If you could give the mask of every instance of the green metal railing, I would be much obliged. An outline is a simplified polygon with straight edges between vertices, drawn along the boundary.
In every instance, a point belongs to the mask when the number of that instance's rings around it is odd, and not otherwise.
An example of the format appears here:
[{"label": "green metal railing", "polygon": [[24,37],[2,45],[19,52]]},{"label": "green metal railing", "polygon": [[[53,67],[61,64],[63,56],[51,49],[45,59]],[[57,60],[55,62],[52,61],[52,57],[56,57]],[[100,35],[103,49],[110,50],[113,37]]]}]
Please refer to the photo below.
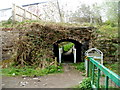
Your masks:
[{"label": "green metal railing", "polygon": [[110,70],[103,65],[101,64],[97,61],[90,57],[88,57],[86,58],[87,62],[87,70],[88,68],[87,72],[87,76],[90,77],[91,77],[91,82],[92,88],[96,88],[97,89],[101,88],[100,85],[101,72],[105,74],[105,89],[108,90],[109,86],[109,79],[113,81],[117,86],[118,87],[120,87],[120,76]]}]

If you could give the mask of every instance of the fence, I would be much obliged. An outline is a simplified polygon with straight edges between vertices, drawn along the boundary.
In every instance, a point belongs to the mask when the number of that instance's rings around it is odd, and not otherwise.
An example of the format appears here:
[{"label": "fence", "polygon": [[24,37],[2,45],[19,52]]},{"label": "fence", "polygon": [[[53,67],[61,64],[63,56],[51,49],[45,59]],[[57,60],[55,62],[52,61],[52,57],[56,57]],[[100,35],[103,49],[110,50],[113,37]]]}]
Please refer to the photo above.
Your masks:
[{"label": "fence", "polygon": [[36,15],[25,9],[24,9],[21,7],[14,4],[13,3],[12,12],[12,18],[13,22],[17,21],[30,20],[41,20],[39,19],[41,18]]},{"label": "fence", "polygon": [[[13,4],[12,8],[10,7],[11,8],[1,9],[0,12],[0,21],[3,21],[8,20],[12,18],[14,22],[15,21],[20,21],[20,22],[27,19],[33,19],[31,20],[41,19],[43,21],[59,22],[61,22],[64,17],[61,13],[59,5],[59,2],[56,0],[49,0],[51,1],[41,2],[35,3],[23,5],[21,7],[17,5]],[[69,20],[68,16],[67,17]],[[14,17],[11,17],[12,16]]]},{"label": "fence", "polygon": [[[109,88],[119,88],[120,86],[120,76],[110,70],[103,65],[98,62],[92,58],[91,57],[87,57],[86,59],[88,63],[87,65],[88,69],[87,71],[88,75],[86,76],[91,77],[91,82],[92,88],[97,88],[95,89],[104,88],[107,90]],[[101,72],[104,73],[104,74],[103,76],[101,73]],[[102,82],[105,80],[105,83]],[[111,82],[112,84],[108,84]],[[112,85],[113,83],[115,85]],[[105,77],[104,79],[104,77],[105,74]],[[100,83],[101,82],[103,83]]]}]

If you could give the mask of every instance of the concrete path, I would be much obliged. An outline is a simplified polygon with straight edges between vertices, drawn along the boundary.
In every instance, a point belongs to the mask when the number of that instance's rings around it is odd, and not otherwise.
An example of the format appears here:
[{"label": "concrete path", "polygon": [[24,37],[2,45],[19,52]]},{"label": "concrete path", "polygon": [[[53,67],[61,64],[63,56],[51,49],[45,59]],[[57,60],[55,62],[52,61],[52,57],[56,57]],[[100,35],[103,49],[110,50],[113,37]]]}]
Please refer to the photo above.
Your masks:
[{"label": "concrete path", "polygon": [[9,77],[3,76],[2,79],[2,87],[5,88],[69,88],[73,86],[77,85],[82,81],[84,77],[81,75],[82,73],[76,70],[71,66],[67,64],[64,64],[64,73],[54,74],[43,76],[32,78],[34,77],[24,77],[20,76],[14,77]]}]

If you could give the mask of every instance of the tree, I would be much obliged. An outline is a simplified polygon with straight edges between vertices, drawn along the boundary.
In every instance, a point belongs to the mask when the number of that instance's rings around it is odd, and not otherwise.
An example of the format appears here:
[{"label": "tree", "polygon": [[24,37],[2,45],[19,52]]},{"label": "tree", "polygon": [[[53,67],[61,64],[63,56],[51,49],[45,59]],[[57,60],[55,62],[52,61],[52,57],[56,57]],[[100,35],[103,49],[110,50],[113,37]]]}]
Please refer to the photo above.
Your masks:
[{"label": "tree", "polygon": [[70,21],[77,22],[81,22],[79,23],[86,22],[90,22],[90,13],[91,15],[90,7],[85,4],[81,4],[83,5],[79,6],[75,12],[75,14],[74,12],[71,19],[70,17]]},{"label": "tree", "polygon": [[103,8],[105,11],[106,16],[107,20],[109,20],[113,22],[117,22],[118,20],[118,1],[107,0],[107,1],[103,3]]},{"label": "tree", "polygon": [[96,3],[92,5],[91,8],[91,12],[92,18],[91,16],[92,22],[91,20],[92,23],[101,24],[102,22],[101,9],[101,7]]},{"label": "tree", "polygon": [[70,21],[78,22],[82,23],[86,22],[84,23],[96,23],[100,24],[102,21],[100,11],[100,7],[96,4],[94,4],[91,6],[85,4],[81,4],[81,6],[79,6],[75,13],[74,12],[72,16],[74,17],[70,18]]}]

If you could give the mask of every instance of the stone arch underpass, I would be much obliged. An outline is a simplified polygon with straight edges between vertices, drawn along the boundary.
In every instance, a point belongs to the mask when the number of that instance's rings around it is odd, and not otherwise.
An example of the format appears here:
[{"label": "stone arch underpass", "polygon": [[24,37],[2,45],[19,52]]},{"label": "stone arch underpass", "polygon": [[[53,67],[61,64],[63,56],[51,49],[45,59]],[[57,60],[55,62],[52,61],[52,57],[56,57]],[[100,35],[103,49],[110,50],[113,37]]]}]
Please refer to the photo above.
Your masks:
[{"label": "stone arch underpass", "polygon": [[[89,27],[84,27],[84,28],[79,27],[77,28],[69,28],[65,31],[63,33],[65,33],[65,37],[64,34],[63,35],[63,37],[59,37],[59,35],[56,40],[56,41],[53,42],[53,49],[54,57],[56,57],[58,62],[59,62],[59,44],[62,42],[71,42],[75,44],[76,54],[76,62],[79,62],[84,61],[84,55],[85,51],[92,47],[92,42],[94,38],[93,31],[94,33],[93,29],[95,28]],[[64,54],[63,52],[61,58],[65,60],[62,62],[66,62],[66,61],[70,62],[74,62],[73,58],[74,59],[73,53],[69,55],[64,55]]]},{"label": "stone arch underpass", "polygon": [[[83,46],[80,42],[73,39],[66,38],[68,39],[63,39],[59,40],[53,44],[53,48],[54,56],[57,57],[57,61],[60,62],[58,61],[59,55],[59,48],[58,44],[60,44],[62,42],[71,42],[75,44],[76,53],[76,57],[77,63],[79,61],[83,61],[81,60],[82,52],[82,46]],[[74,58],[72,57],[74,57],[72,52],[70,55],[64,55],[62,52],[62,60],[64,57],[64,61],[69,61],[73,62]],[[88,47],[87,46],[87,48],[88,48]]]},{"label": "stone arch underpass", "polygon": [[[58,57],[59,53],[58,46],[59,43],[67,41],[67,42],[71,42],[75,44],[76,54],[76,62],[80,62],[83,61],[84,53],[87,49],[92,47],[93,44],[92,44],[94,40],[96,37],[94,33],[95,29],[94,27],[74,27],[70,26],[72,27],[55,26],[44,26],[40,24],[36,23],[33,23],[35,24],[31,24],[27,29],[26,27],[26,31],[24,31],[18,30],[21,31],[17,33],[20,34],[17,36],[23,36],[23,38],[20,39],[24,42],[25,40],[26,42],[26,38],[24,38],[25,34],[26,35],[30,37],[28,41],[31,41],[31,37],[34,41],[38,40],[40,42],[37,42],[39,47],[36,46],[34,49],[34,52],[38,48],[40,49],[41,48],[43,49],[42,52],[40,51],[39,53],[42,53],[46,55],[46,57],[51,57],[55,58],[56,57],[58,62],[59,55]],[[71,59],[73,58],[70,54],[70,58],[69,56],[63,56],[64,59],[66,57]],[[19,57],[16,58],[19,59],[21,58],[20,55],[22,55],[22,52],[18,54],[19,56]],[[26,47],[20,47],[18,50],[19,53],[20,48],[21,50],[25,48]],[[7,50],[5,53],[7,54]],[[27,32],[27,34],[24,33]],[[72,62],[74,61],[72,60],[71,60]],[[14,37],[17,38],[19,37]],[[6,44],[7,46],[7,41]],[[8,51],[9,53],[9,48]],[[27,59],[26,57],[25,59]],[[32,38],[33,37],[35,38]],[[21,44],[21,41],[20,42]],[[4,48],[3,49],[4,51]],[[18,63],[18,60],[17,61]]]},{"label": "stone arch underpass", "polygon": [[[84,56],[84,52],[93,46],[92,45],[92,44],[95,37],[94,30],[95,32],[95,28],[93,27],[58,27],[60,26],[56,27],[44,26],[40,27],[42,26],[38,24],[31,26],[32,31],[33,30],[36,30],[40,32],[38,33],[41,38],[43,38],[44,41],[47,46],[46,47],[45,45],[41,47],[46,49],[46,50],[48,49],[53,51],[53,52],[49,54],[53,54],[50,56],[53,56],[54,59],[56,56],[58,62],[59,59],[59,52],[58,48],[59,49],[58,45],[59,43],[67,41],[67,42],[71,42],[75,44],[76,54],[76,62],[80,62],[83,61]],[[72,55],[68,56],[64,56],[66,55],[63,56],[61,57],[65,59],[64,61],[67,61],[67,59],[64,58],[67,58],[72,62],[74,61],[69,59],[72,59],[73,57]]]}]

